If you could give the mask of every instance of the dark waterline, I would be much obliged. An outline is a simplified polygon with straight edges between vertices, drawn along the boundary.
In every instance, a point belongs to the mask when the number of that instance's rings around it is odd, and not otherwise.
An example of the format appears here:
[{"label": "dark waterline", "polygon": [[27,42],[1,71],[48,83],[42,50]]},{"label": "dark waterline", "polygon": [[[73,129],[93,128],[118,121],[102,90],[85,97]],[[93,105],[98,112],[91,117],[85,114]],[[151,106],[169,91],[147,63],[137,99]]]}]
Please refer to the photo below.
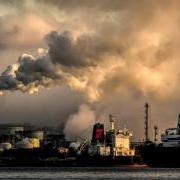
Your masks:
[{"label": "dark waterline", "polygon": [[30,167],[26,168],[22,167],[2,168],[1,166],[0,171],[0,179],[22,179],[20,180],[29,179],[82,179],[180,179],[180,168],[150,168],[146,167],[146,168],[137,168],[117,167],[64,167],[55,167],[51,168],[47,167],[43,168],[37,167],[39,168]]}]

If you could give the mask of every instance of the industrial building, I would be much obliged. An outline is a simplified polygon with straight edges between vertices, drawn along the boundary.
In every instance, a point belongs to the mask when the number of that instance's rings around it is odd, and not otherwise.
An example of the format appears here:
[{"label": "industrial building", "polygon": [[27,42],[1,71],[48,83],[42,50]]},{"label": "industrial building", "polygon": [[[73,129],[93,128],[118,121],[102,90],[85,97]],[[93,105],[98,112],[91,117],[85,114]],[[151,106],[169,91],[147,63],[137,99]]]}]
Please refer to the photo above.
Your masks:
[{"label": "industrial building", "polygon": [[32,128],[30,127],[27,128],[27,126],[12,124],[1,124],[0,127],[0,148],[1,150],[9,148],[29,148],[27,149],[34,148],[39,148],[41,143],[41,141],[43,141],[44,136],[44,132],[39,130],[25,130]]},{"label": "industrial building", "polygon": [[0,150],[2,151],[5,149],[15,148],[16,149],[28,149],[39,148],[44,146],[48,146],[52,148],[59,147],[65,144],[65,138],[64,134],[53,133],[51,132],[41,130],[43,129],[38,129],[30,125],[26,125],[8,124],[1,124],[0,127]]}]

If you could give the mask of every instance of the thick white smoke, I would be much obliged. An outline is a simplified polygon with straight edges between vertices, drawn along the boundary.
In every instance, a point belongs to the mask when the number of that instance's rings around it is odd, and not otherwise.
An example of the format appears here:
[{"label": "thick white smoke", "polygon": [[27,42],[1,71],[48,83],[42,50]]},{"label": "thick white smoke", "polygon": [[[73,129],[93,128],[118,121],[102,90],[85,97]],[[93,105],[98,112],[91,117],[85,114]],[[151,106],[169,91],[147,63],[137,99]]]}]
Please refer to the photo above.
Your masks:
[{"label": "thick white smoke", "polygon": [[95,122],[95,114],[93,110],[87,105],[86,104],[82,104],[79,108],[78,112],[75,114],[71,115],[67,121],[66,126],[65,124],[64,132],[66,136],[66,139],[71,140],[81,140],[84,138],[90,138],[93,126]]},{"label": "thick white smoke", "polygon": [[[2,92],[19,90],[25,92],[33,93],[44,87],[50,87],[59,85],[63,87],[70,87],[72,91],[80,94],[85,102],[89,101],[97,113],[95,101],[107,107],[104,111],[117,115],[131,128],[143,131],[143,105],[145,101],[150,101],[153,110],[152,121],[159,120],[164,127],[168,127],[169,119],[176,121],[175,117],[179,110],[179,92],[180,88],[179,84],[180,64],[179,57],[180,37],[179,31],[180,23],[179,19],[180,13],[179,9],[180,1],[158,0],[154,1],[150,0],[104,0],[100,1],[92,0],[57,0],[42,0],[25,1],[21,2],[8,0],[10,1],[0,1],[0,15],[4,17],[0,19],[0,51],[7,52],[5,57],[15,63],[1,71],[0,82],[0,89]],[[40,40],[44,35],[47,48],[45,51],[39,50],[41,56],[23,54],[16,63],[13,57],[12,49],[19,49],[18,53],[23,52],[28,49],[46,48],[42,44]],[[8,61],[2,61],[1,67],[7,65]],[[57,105],[54,102],[52,109]],[[68,107],[66,114],[70,113]],[[76,106],[79,106],[79,100]],[[57,115],[57,122],[59,118]]]},{"label": "thick white smoke", "polygon": [[[166,68],[173,69],[177,67],[177,62],[169,64],[168,60],[158,65],[158,61],[156,67],[152,66],[148,59],[151,55],[155,56],[158,51],[152,52],[146,52],[146,49],[142,49],[142,53],[146,53],[150,55],[143,55],[146,61],[147,57],[147,63],[142,57],[138,58],[136,53],[140,53],[136,46],[133,49],[133,53],[131,48],[125,51],[129,50],[129,55],[134,55],[133,62],[129,60],[133,57],[129,57],[122,52],[121,41],[117,45],[117,38],[114,43],[110,36],[104,40],[99,34],[84,34],[74,40],[71,35],[70,32],[60,33],[54,31],[47,35],[45,38],[48,44],[48,51],[42,55],[34,58],[32,55],[25,54],[20,57],[17,63],[9,66],[7,68],[0,76],[0,91],[11,90],[20,90],[24,92],[34,93],[38,91],[40,87],[48,87],[59,84],[60,85],[65,85],[73,89],[84,93],[88,101],[98,101],[105,97],[107,97],[113,93],[122,93],[130,91],[133,89],[146,96],[153,95],[154,98],[166,98],[172,95],[178,79],[175,74],[167,75]],[[170,82],[172,85],[172,89],[168,88]],[[162,89],[167,89],[166,91],[162,91]],[[138,44],[141,39],[136,42]]]}]

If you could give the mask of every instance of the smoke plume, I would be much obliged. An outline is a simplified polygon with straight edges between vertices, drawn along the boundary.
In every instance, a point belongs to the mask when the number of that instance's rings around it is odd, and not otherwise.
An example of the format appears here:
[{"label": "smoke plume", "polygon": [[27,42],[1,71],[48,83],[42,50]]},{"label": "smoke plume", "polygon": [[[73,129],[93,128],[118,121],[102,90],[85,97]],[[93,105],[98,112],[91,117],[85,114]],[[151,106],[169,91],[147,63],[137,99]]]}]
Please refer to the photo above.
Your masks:
[{"label": "smoke plume", "polygon": [[79,108],[78,112],[75,114],[71,115],[67,121],[66,125],[65,126],[64,132],[66,136],[66,139],[71,140],[75,140],[85,138],[89,138],[91,134],[92,128],[95,122],[95,114],[88,105],[84,104],[82,104]]},{"label": "smoke plume", "polygon": [[[30,93],[45,92],[44,87],[48,89],[57,86],[64,88],[70,88],[69,94],[77,93],[81,99],[74,103],[73,112],[67,109],[66,116],[76,113],[80,102],[83,104],[89,103],[95,114],[99,114],[98,106],[106,107],[100,117],[105,118],[109,112],[120,118],[119,125],[126,124],[142,136],[143,128],[143,102],[150,101],[152,113],[151,118],[151,123],[160,122],[162,129],[169,125],[169,118],[175,125],[176,119],[176,114],[180,111],[179,106],[179,79],[180,35],[178,30],[180,26],[179,15],[179,1],[159,0],[154,1],[150,0],[114,0],[92,1],[84,0],[50,0],[43,0],[21,1],[1,1],[0,12],[0,40],[0,50],[2,61],[0,65],[5,70],[1,70],[0,83],[0,91],[5,94],[8,91],[16,93],[19,91]],[[56,108],[56,102],[52,105],[49,112]],[[15,57],[23,52],[27,52],[17,59]],[[58,123],[60,115],[59,113],[55,119]],[[19,93],[14,104],[18,103]],[[58,97],[61,101],[60,91]],[[5,68],[6,64],[12,64]],[[39,54],[34,50],[38,49]],[[32,108],[35,106],[32,101]],[[8,117],[5,113],[3,117]]]}]

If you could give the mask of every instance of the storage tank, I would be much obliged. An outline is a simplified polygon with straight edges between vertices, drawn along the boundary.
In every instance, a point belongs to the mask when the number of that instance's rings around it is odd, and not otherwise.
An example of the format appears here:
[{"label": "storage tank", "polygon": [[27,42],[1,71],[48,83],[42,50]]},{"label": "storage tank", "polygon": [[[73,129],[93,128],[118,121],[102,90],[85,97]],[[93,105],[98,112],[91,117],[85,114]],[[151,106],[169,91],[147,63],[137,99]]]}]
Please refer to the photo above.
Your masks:
[{"label": "storage tank", "polygon": [[96,123],[93,128],[92,144],[93,143],[104,143],[104,125],[99,123]]},{"label": "storage tank", "polygon": [[33,145],[33,148],[39,148],[40,146],[40,140],[37,138],[28,138],[29,142],[29,143]]},{"label": "storage tank", "polygon": [[12,144],[10,143],[1,143],[0,145],[0,149],[4,150],[8,150],[12,148]]},{"label": "storage tank", "polygon": [[24,131],[24,127],[16,125],[10,124],[1,124],[0,127],[0,135],[15,135],[16,133],[17,132],[21,132],[19,131],[23,132]]},{"label": "storage tank", "polygon": [[16,148],[19,149],[33,149],[33,144],[29,142],[29,140],[30,139],[27,138],[23,139],[23,140],[16,143]]},{"label": "storage tank", "polygon": [[25,132],[25,136],[29,138],[35,138],[41,140],[45,139],[44,138],[44,132],[39,130],[34,130],[36,131],[27,131]]}]

